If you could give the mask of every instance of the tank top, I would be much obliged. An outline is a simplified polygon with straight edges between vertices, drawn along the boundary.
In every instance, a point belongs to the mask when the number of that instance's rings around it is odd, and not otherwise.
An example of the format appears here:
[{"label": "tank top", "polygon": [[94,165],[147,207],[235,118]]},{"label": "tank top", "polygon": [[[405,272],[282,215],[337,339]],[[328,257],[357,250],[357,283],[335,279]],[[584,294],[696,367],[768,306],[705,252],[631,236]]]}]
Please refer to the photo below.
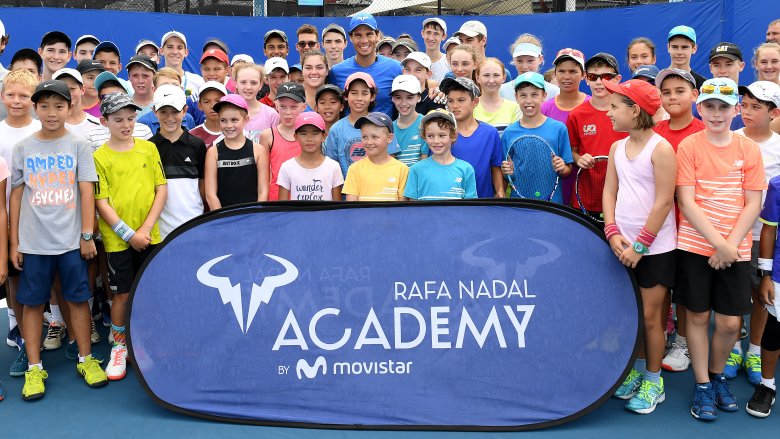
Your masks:
[{"label": "tank top", "polygon": [[[630,160],[626,155],[626,143],[630,138],[620,140],[614,153],[615,166],[618,178],[618,189],[615,213],[615,221],[622,235],[630,242],[634,242],[648,218],[652,209],[655,199],[655,181],[652,155],[658,143],[664,139],[659,134],[655,133],[636,157]],[[665,253],[676,249],[676,230],[673,209],[667,215],[657,237],[649,249],[648,255]]]},{"label": "tank top", "polygon": [[256,202],[258,198],[258,176],[254,153],[253,142],[247,138],[244,144],[239,150],[234,150],[227,147],[223,139],[216,144],[217,150],[217,195],[222,207],[243,203]]},{"label": "tank top", "polygon": [[272,138],[272,142],[270,150],[270,174],[269,201],[274,201],[278,200],[279,187],[277,183],[280,168],[285,161],[298,156],[301,152],[300,144],[296,141],[289,141],[283,138],[277,127],[271,127]]}]

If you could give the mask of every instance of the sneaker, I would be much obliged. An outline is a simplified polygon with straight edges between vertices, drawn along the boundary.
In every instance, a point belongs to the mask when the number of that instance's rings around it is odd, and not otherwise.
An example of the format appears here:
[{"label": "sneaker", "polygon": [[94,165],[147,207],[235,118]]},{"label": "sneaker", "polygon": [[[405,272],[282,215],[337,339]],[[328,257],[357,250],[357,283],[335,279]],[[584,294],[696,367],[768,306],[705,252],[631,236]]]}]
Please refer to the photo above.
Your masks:
[{"label": "sneaker", "polygon": [[662,368],[668,371],[678,372],[687,370],[689,367],[691,362],[687,344],[679,342],[675,340],[668,354],[664,358],[662,362]]},{"label": "sneaker", "polygon": [[49,326],[46,337],[43,342],[43,350],[55,350],[60,348],[62,344],[62,340],[66,338],[66,333],[63,326],[59,324],[52,322]]},{"label": "sneaker", "polygon": [[96,359],[91,355],[86,357],[84,362],[77,364],[77,371],[84,379],[88,386],[93,387],[99,387],[104,386],[109,382],[106,374],[100,365],[102,363]]},{"label": "sneaker", "polygon": [[39,368],[39,366],[33,366],[33,368],[25,373],[25,382],[22,391],[22,396],[25,401],[37,400],[44,396],[45,390],[44,381],[49,377],[46,371]]},{"label": "sneaker", "polygon": [[102,307],[103,311],[102,314],[102,318],[103,326],[106,327],[110,328],[111,327],[111,323],[110,308],[107,303],[103,303]]},{"label": "sneaker", "polygon": [[620,399],[628,400],[632,398],[639,390],[643,380],[643,375],[633,368],[632,368],[629,374],[625,379],[621,386],[618,388],[614,394],[614,396]]},{"label": "sneaker", "polygon": [[18,348],[22,344],[22,340],[20,331],[18,325],[15,325],[14,328],[9,331],[6,342],[9,347],[14,347]]},{"label": "sneaker", "polygon": [[43,318],[42,322],[44,326],[48,327],[52,321],[53,320],[51,312],[47,311],[46,310],[43,314]]},{"label": "sneaker", "polygon": [[108,335],[108,344],[112,346],[114,345],[114,336],[113,331],[109,330]]},{"label": "sneaker", "polygon": [[717,412],[714,400],[715,393],[712,382],[705,384],[695,384],[694,399],[692,403],[690,413],[697,419],[708,421],[712,421],[717,419]]},{"label": "sneaker", "polygon": [[65,358],[69,360],[77,360],[78,358],[79,351],[77,343],[74,339],[73,341],[68,341],[66,345],[65,354]]},{"label": "sneaker", "polygon": [[28,359],[27,355],[26,350],[22,344],[19,354],[13,362],[10,369],[10,375],[15,377],[24,376],[27,371],[28,367]]},{"label": "sneaker", "polygon": [[734,412],[738,410],[737,402],[736,399],[731,392],[728,384],[724,375],[720,374],[714,377],[712,382],[715,394],[715,403],[719,409],[729,412]]},{"label": "sneaker", "polygon": [[762,418],[769,416],[771,412],[771,406],[775,403],[776,391],[767,387],[760,383],[756,388],[750,400],[747,404],[746,409],[747,413],[754,416]]},{"label": "sneaker", "polygon": [[109,380],[120,380],[125,377],[126,373],[127,350],[124,345],[115,345],[111,351],[109,362],[105,370],[106,373]]},{"label": "sneaker", "polygon": [[100,342],[101,338],[100,334],[97,332],[96,327],[94,320],[91,320],[91,336],[90,334],[91,343],[94,344]]},{"label": "sneaker", "polygon": [[748,352],[744,358],[744,367],[748,376],[748,380],[752,386],[756,386],[760,384],[761,380],[761,356]]},{"label": "sneaker", "polygon": [[731,379],[735,378],[739,370],[742,366],[743,361],[743,357],[736,349],[732,349],[727,360],[726,364],[724,368],[723,374],[727,379]]},{"label": "sneaker", "polygon": [[641,414],[647,414],[652,413],[655,409],[657,404],[663,402],[665,398],[663,379],[662,377],[659,384],[658,384],[647,381],[642,382],[639,392],[632,398],[628,402],[625,407],[629,410]]},{"label": "sneaker", "polygon": [[0,401],[2,401],[3,400],[5,396],[5,392],[1,380],[0,383]]}]

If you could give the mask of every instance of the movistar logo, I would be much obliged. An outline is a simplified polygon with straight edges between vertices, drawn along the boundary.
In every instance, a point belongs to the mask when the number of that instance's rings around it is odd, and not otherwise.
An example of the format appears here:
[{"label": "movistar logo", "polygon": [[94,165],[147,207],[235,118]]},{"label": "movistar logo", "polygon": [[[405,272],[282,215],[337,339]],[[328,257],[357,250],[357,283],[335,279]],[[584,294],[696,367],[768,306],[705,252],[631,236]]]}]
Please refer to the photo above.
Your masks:
[{"label": "movistar logo", "polygon": [[298,379],[302,379],[302,375],[304,375],[310,379],[315,378],[321,370],[323,375],[327,374],[327,362],[323,356],[319,356],[315,361],[313,365],[309,365],[307,361],[303,359],[299,359],[296,365],[296,371]]},{"label": "movistar logo", "polygon": [[229,254],[214,258],[201,265],[196,274],[197,278],[203,285],[217,289],[224,304],[230,303],[241,330],[246,335],[262,302],[268,304],[276,288],[290,284],[298,278],[298,268],[287,260],[276,255],[264,254],[269,258],[273,259],[284,267],[285,271],[278,275],[265,277],[260,285],[252,284],[248,314],[245,325],[240,283],[234,285],[228,277],[211,275],[210,268],[233,255]]}]

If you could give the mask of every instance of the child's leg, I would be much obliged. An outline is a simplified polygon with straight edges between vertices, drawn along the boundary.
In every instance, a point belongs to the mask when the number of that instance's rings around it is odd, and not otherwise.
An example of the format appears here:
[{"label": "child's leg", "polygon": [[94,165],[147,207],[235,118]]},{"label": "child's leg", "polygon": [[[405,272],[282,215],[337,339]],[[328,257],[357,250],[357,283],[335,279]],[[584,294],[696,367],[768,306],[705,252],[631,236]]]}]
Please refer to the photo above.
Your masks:
[{"label": "child's leg", "polygon": [[640,288],[643,304],[645,334],[644,332],[646,359],[646,370],[653,373],[660,373],[661,363],[663,356],[665,343],[664,336],[664,328],[666,327],[661,325],[664,315],[668,314],[664,305],[668,292],[667,288],[660,284],[650,288]]},{"label": "child's leg", "polygon": [[[9,306],[13,311],[15,315],[20,334],[23,328],[23,315],[24,309],[23,305],[19,304],[16,299],[16,294],[18,290],[19,282],[19,276],[17,275],[8,278],[7,284],[7,301]],[[21,346],[19,346],[20,350]]]},{"label": "child's leg", "polygon": [[[770,415],[772,406],[776,398],[777,391],[775,377],[775,372],[780,354],[780,323],[775,317],[770,315],[767,320],[761,341],[761,351],[762,369],[760,381],[746,407],[746,411],[751,415],[762,418]],[[775,283],[776,292],[780,285]]]},{"label": "child's leg", "polygon": [[32,365],[41,363],[41,347],[42,339],[41,328],[45,303],[38,305],[24,305],[24,310],[23,325],[24,330],[23,334],[29,364]]},{"label": "child's leg", "polygon": [[721,374],[734,344],[734,340],[739,336],[741,325],[741,317],[737,316],[723,315],[715,312],[715,330],[712,337],[710,358],[709,365],[709,371],[715,374]]},{"label": "child's leg", "polygon": [[708,371],[709,345],[708,334],[708,328],[710,320],[710,312],[692,312],[689,310],[687,314],[686,328],[688,349],[689,349],[694,375],[696,382],[701,384],[710,382]]}]

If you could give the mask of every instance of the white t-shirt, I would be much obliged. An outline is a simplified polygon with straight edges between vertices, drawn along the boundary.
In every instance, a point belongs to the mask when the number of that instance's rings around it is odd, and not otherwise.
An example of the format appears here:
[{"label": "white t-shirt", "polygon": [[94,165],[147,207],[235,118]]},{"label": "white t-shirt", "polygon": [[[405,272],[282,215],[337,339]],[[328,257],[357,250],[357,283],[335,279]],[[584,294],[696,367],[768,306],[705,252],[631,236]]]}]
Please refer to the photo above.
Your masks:
[{"label": "white t-shirt", "polygon": [[[102,125],[98,125],[87,132],[86,137],[92,148],[93,152],[109,140],[111,136],[108,128]],[[132,137],[148,140],[153,136],[151,129],[146,125],[136,122],[133,129]]]},{"label": "white t-shirt", "polygon": [[[40,121],[33,119],[31,123],[27,126],[22,128],[14,128],[9,126],[4,119],[0,124],[0,155],[6,162],[10,169],[12,161],[12,155],[14,147],[21,140],[30,136],[41,129],[41,125]],[[6,183],[6,208],[9,208],[9,203],[11,188],[10,182]]]},{"label": "white t-shirt", "polygon": [[89,114],[85,113],[86,117],[81,123],[77,124],[73,124],[65,123],[66,128],[81,138],[87,140],[87,133],[93,129],[101,126],[99,119]]},{"label": "white t-shirt", "polygon": [[301,166],[294,157],[281,164],[277,181],[278,185],[290,191],[290,200],[301,200],[332,201],[332,189],[344,184],[340,166],[335,160],[325,156],[323,163],[316,168],[308,169]]},{"label": "white t-shirt", "polygon": [[432,76],[432,80],[440,83],[443,79],[447,73],[451,72],[451,68],[449,64],[445,55],[441,55],[443,56],[437,61],[432,63],[431,68]]},{"label": "white t-shirt", "polygon": [[[771,137],[762,143],[758,143],[761,153],[767,181],[771,180],[774,177],[780,175],[780,135],[773,132]],[[763,223],[757,220],[752,229],[753,241],[759,241]],[[744,128],[734,131],[736,133],[744,136]],[[766,196],[766,191],[763,191],[761,205],[763,206]]]}]

